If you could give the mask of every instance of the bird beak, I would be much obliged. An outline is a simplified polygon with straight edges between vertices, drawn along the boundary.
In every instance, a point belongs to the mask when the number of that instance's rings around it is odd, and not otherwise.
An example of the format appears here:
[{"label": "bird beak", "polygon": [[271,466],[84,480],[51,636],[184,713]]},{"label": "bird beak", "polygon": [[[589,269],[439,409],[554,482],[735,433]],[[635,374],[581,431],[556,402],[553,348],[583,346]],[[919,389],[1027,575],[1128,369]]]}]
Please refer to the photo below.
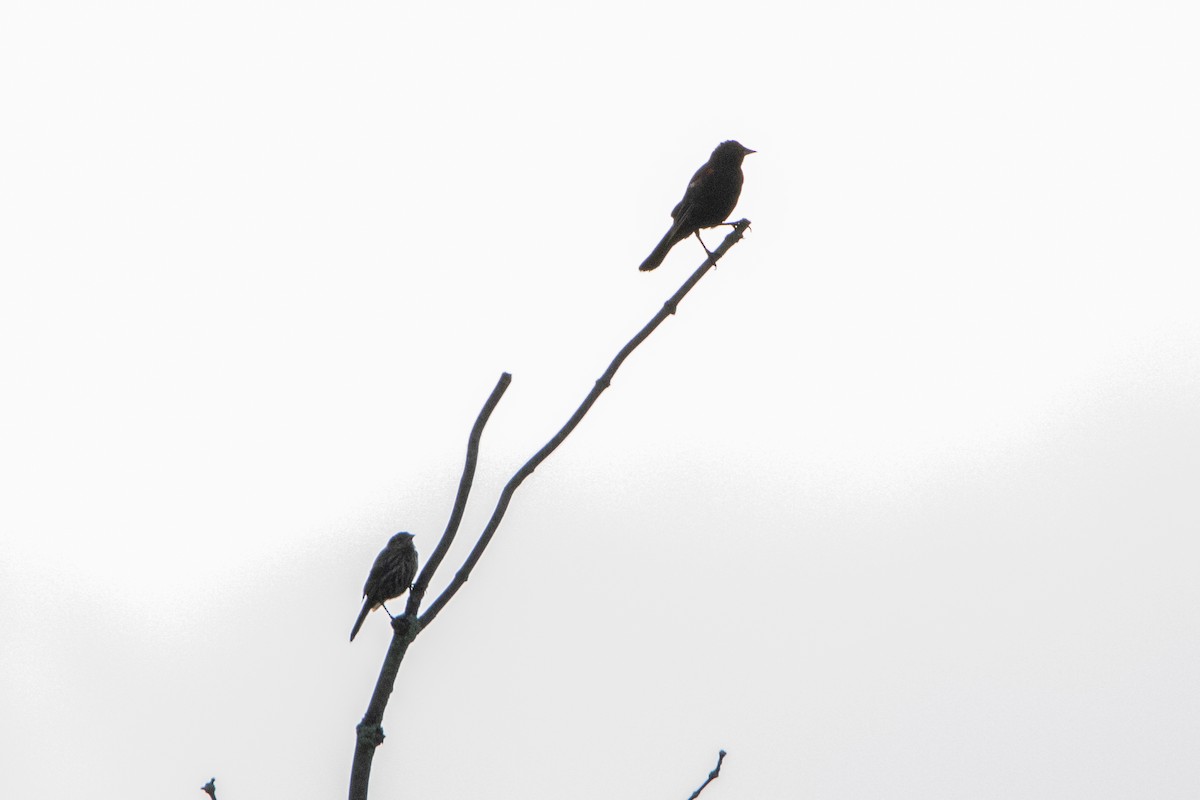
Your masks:
[{"label": "bird beak", "polygon": [[756,153],[757,151],[747,148],[746,149],[743,145],[744,154],[747,154],[745,155]]}]

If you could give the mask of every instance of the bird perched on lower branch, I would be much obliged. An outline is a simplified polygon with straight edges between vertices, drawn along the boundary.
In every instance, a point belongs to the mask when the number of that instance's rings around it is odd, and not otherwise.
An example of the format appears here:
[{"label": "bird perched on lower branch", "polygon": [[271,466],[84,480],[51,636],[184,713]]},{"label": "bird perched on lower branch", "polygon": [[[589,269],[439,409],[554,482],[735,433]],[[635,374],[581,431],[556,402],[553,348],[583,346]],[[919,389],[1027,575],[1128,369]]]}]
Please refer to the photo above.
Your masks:
[{"label": "bird perched on lower branch", "polygon": [[351,643],[370,612],[382,605],[387,612],[385,602],[400,596],[409,589],[417,571],[418,555],[413,543],[413,534],[401,532],[392,536],[385,547],[376,558],[363,588],[364,603],[350,635]]},{"label": "bird perched on lower branch", "polygon": [[719,144],[712,153],[709,160],[693,176],[682,199],[670,214],[675,222],[654,250],[638,268],[642,271],[649,271],[659,266],[674,245],[697,233],[699,229],[714,227],[723,223],[735,208],[743,185],[742,163],[745,156],[757,151],[746,148],[738,142],[730,140]]}]

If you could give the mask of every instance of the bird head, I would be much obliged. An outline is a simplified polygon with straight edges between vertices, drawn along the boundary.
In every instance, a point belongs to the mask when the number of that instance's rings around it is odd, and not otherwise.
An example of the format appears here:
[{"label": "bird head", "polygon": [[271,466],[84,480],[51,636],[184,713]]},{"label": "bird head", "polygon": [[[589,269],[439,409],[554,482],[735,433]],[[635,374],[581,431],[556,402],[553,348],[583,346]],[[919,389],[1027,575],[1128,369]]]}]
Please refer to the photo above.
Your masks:
[{"label": "bird head", "polygon": [[722,162],[738,164],[742,163],[743,158],[755,151],[738,142],[731,139],[716,146],[716,150],[713,150],[713,157],[708,161],[717,162]]},{"label": "bird head", "polygon": [[394,547],[406,545],[409,542],[414,538],[413,534],[405,532],[399,532],[392,536],[387,543],[387,547]]},{"label": "bird head", "polygon": [[740,163],[745,156],[757,152],[747,148],[735,140],[728,140],[718,145],[713,152],[712,157],[713,160],[730,160]]}]

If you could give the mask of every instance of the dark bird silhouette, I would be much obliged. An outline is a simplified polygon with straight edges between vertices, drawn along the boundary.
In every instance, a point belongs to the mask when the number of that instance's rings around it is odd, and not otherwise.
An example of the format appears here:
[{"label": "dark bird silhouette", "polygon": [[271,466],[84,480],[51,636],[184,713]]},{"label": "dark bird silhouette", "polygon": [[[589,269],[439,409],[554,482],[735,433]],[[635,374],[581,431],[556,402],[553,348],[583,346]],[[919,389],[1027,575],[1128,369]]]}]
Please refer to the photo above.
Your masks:
[{"label": "dark bird silhouette", "polygon": [[738,142],[730,140],[722,143],[715,148],[710,158],[693,176],[682,199],[671,213],[674,223],[654,250],[638,268],[642,271],[649,271],[659,266],[674,245],[697,233],[699,229],[714,227],[723,223],[732,212],[739,198],[743,183],[742,162],[746,155],[756,152],[745,147]]},{"label": "dark bird silhouette", "polygon": [[376,558],[363,588],[364,603],[350,635],[351,643],[370,612],[381,606],[387,601],[401,596],[410,586],[417,572],[418,555],[412,541],[413,535],[405,531],[392,536],[385,547]]}]

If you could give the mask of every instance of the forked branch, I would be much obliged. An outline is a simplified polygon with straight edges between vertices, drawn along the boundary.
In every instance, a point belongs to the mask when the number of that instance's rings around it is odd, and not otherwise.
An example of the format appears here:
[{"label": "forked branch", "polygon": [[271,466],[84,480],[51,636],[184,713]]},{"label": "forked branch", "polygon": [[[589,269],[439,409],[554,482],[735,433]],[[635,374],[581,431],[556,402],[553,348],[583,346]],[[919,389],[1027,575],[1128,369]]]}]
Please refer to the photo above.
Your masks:
[{"label": "forked branch", "polygon": [[448,586],[420,617],[416,616],[430,581],[447,553],[460,525],[473,481],[483,429],[511,380],[509,373],[503,373],[477,418],[469,437],[465,464],[454,506],[441,540],[428,558],[410,593],[405,613],[392,621],[394,634],[366,713],[357,727],[357,737],[349,791],[350,800],[366,800],[374,751],[383,740],[382,720],[401,663],[409,645],[442,610],[466,582],[498,528],[517,488],[572,432],[608,386],[623,362],[668,316],[675,313],[679,303],[728,250],[742,238],[751,223],[744,219],[732,225],[733,229],[718,248],[712,252],[643,328],[621,349],[580,405],[558,432],[519,469],[503,488],[492,515],[471,552]]}]

